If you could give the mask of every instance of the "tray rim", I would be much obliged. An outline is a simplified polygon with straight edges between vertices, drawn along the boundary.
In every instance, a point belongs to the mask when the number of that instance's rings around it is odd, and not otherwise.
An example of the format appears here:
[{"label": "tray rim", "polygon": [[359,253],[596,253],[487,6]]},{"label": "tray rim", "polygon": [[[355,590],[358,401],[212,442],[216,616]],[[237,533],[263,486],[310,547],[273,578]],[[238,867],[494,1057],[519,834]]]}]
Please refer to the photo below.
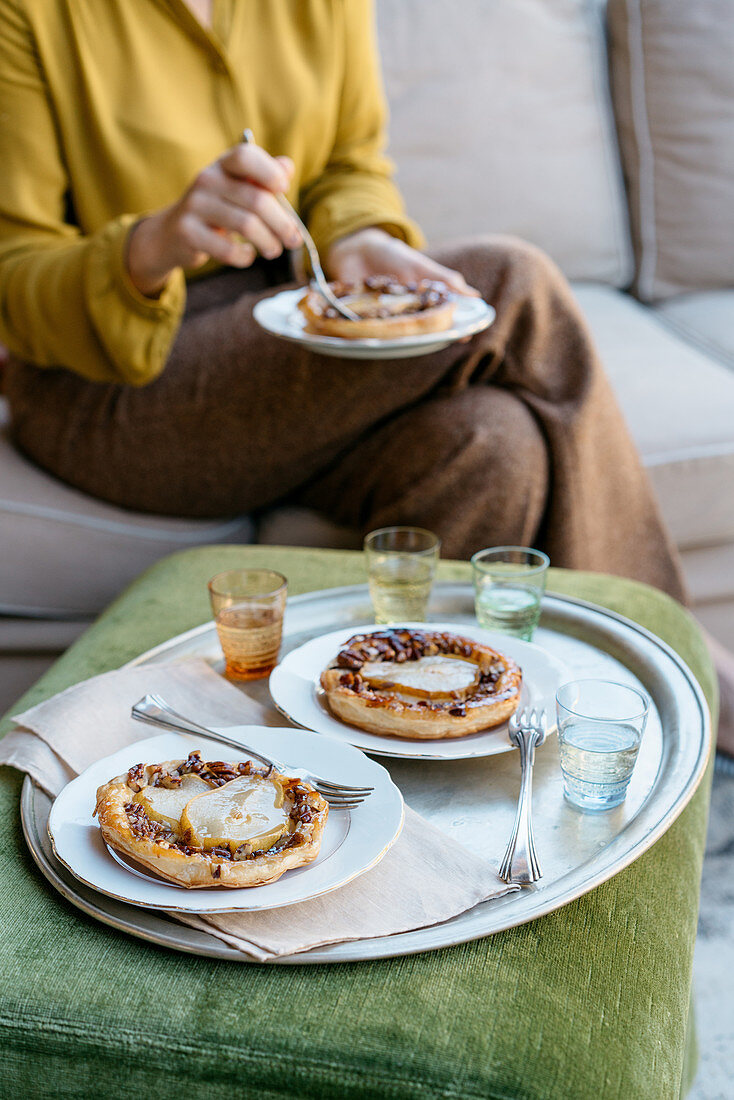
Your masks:
[{"label": "tray rim", "polygon": [[[529,922],[565,906],[615,876],[647,851],[668,829],[687,806],[705,774],[712,747],[710,715],[704,693],[686,662],[665,642],[642,625],[598,604],[561,593],[547,592],[544,602],[546,612],[552,613],[552,604],[558,603],[585,616],[599,617],[645,640],[675,665],[688,686],[699,714],[700,724],[695,761],[681,792],[657,823],[643,832],[611,866],[605,867],[585,879],[581,888],[561,897],[548,895],[538,906],[513,917],[510,909],[487,929],[470,928],[444,938],[439,934],[467,913],[442,924],[377,939],[336,944],[270,960],[273,965],[309,965],[317,963],[358,962],[420,953],[479,939]],[[26,775],[21,792],[21,816],[24,836],[36,864],[51,884],[76,907],[105,924],[152,943],[193,954],[250,963],[257,961],[213,936],[168,919],[158,911],[143,909],[97,895],[70,876],[66,882],[42,847],[43,830],[36,825],[35,796],[48,797]],[[122,667],[140,666],[170,649],[215,629],[212,622],[207,622],[179,634],[126,662]],[[361,584],[317,590],[292,597],[290,603],[306,604],[327,598],[366,597],[368,586]],[[452,589],[465,596],[472,586],[463,580],[438,581],[435,588],[450,596]],[[506,909],[508,902],[535,896],[532,889],[477,906],[471,913],[496,905]],[[114,909],[133,910],[132,914],[118,913]]]}]

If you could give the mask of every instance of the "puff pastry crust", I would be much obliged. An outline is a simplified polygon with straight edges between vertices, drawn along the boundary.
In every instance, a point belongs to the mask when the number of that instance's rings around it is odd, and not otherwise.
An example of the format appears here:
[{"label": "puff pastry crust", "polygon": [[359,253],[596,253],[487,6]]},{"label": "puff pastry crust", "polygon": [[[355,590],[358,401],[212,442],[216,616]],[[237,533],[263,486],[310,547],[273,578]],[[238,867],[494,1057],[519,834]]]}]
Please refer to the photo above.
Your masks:
[{"label": "puff pastry crust", "polygon": [[420,740],[450,739],[464,736],[499,725],[511,716],[519,705],[522,676],[520,668],[508,657],[471,639],[444,632],[399,628],[353,636],[321,675],[320,680],[329,709],[341,720],[374,734]]},{"label": "puff pastry crust", "polygon": [[[188,888],[255,887],[275,881],[287,870],[309,863],[317,857],[328,814],[328,804],[315,789],[301,779],[256,767],[251,761],[232,763],[220,761],[204,762],[199,751],[193,751],[186,760],[177,760],[156,764],[137,764],[125,774],[116,777],[98,788],[95,812],[104,838],[109,845],[165,879]],[[243,776],[252,776],[254,782],[271,783],[282,792],[284,816],[287,820],[284,834],[267,850],[249,850],[252,846],[245,843],[234,851],[228,846],[198,847],[193,844],[190,832],[153,820],[136,796],[159,785],[173,790],[185,775],[196,775],[213,790]]]},{"label": "puff pastry crust", "polygon": [[452,325],[455,309],[455,299],[444,283],[428,280],[403,285],[391,276],[383,275],[370,277],[360,284],[334,282],[329,284],[334,294],[359,316],[360,320],[351,321],[341,316],[317,290],[308,290],[298,304],[306,319],[305,330],[310,333],[349,339],[373,338],[387,339],[446,330]]}]

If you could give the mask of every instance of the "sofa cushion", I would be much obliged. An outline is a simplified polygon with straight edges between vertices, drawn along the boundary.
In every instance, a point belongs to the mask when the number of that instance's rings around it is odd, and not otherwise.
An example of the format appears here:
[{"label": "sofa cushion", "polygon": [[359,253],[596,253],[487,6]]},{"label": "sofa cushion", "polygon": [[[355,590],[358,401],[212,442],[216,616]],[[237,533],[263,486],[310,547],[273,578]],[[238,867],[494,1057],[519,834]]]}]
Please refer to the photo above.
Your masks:
[{"label": "sofa cushion", "polygon": [[80,617],[96,615],[135,577],[155,561],[178,549],[218,542],[252,542],[253,527],[248,517],[215,521],[173,519],[128,512],[93,499],[61,483],[20,455],[14,448],[2,423],[8,414],[0,398],[0,614],[43,617]]},{"label": "sofa cushion", "polygon": [[[695,548],[683,551],[682,556],[686,573],[686,578],[698,605],[718,603],[722,600],[734,601],[734,544],[728,543],[723,545]],[[734,617],[728,631],[734,651]]]},{"label": "sofa cushion", "polygon": [[621,146],[628,183],[637,262],[636,288],[640,297],[649,301],[688,291],[734,285],[734,4],[729,0],[610,0],[608,10],[611,69]]},{"label": "sofa cushion", "polygon": [[681,561],[696,617],[717,639],[734,652],[734,542],[720,545],[687,549],[681,552]]},{"label": "sofa cushion", "polygon": [[362,536],[359,531],[338,525],[319,513],[303,507],[291,505],[284,505],[263,514],[258,525],[256,541],[262,545],[283,546],[314,547],[358,550],[362,548]]},{"label": "sofa cushion", "polygon": [[476,233],[499,232],[520,235],[548,251],[569,277],[624,285],[631,276],[631,253],[625,200],[608,88],[603,25],[597,6],[584,0],[464,0],[456,6],[441,0],[378,0],[379,36],[385,82],[391,109],[390,150],[398,166],[398,180],[410,210],[433,243]]},{"label": "sofa cushion", "polygon": [[650,310],[623,293],[604,286],[578,285],[574,288],[589,323],[622,408],[657,493],[666,520],[679,547],[716,546],[734,539],[734,373],[679,337]]},{"label": "sofa cushion", "polygon": [[734,369],[734,289],[678,296],[659,304],[656,310],[661,319],[686,340],[730,367]]}]

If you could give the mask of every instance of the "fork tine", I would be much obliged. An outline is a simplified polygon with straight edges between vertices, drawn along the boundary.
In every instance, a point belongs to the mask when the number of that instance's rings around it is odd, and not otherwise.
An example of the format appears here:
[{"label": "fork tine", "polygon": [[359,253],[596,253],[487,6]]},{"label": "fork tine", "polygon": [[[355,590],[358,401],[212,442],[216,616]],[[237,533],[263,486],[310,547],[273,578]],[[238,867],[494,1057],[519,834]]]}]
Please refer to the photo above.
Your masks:
[{"label": "fork tine", "polygon": [[[375,790],[373,786],[352,786],[332,781],[312,775],[305,776],[335,808],[348,808],[359,804]],[[237,749],[245,753],[252,753],[260,759],[279,769],[285,766],[270,758],[264,756],[255,750],[239,741],[197,724],[179,714],[158,694],[151,693],[138,703],[140,703],[149,702],[193,727],[198,727],[203,736]],[[138,704],[133,707],[133,716],[140,717],[136,710]],[[161,724],[156,720],[153,724]]]},{"label": "fork tine", "polygon": [[349,802],[363,802],[367,796],[361,796],[347,793],[341,794],[322,790],[320,783],[314,783],[315,788],[329,801],[334,803]]},{"label": "fork tine", "polygon": [[335,793],[346,792],[350,792],[356,794],[367,794],[373,792],[375,787],[355,786],[351,786],[344,784],[339,784],[319,778],[318,782],[319,786],[334,791]]}]

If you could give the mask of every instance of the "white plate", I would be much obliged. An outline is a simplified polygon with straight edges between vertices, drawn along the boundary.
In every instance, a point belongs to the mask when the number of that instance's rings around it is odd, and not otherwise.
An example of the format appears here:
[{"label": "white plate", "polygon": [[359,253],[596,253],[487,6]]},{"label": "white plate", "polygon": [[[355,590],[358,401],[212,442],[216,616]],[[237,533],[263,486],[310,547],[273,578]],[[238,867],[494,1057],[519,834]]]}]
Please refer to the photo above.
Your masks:
[{"label": "white plate", "polygon": [[458,340],[476,334],[489,326],[495,317],[495,310],[481,299],[457,295],[453,327],[442,332],[421,334],[388,340],[372,339],[360,339],[354,340],[310,334],[304,331],[305,319],[297,305],[304,292],[304,287],[295,290],[283,291],[272,297],[260,300],[254,307],[253,316],[262,327],[271,333],[325,355],[361,359],[384,359],[414,357],[435,352]]},{"label": "white plate", "polygon": [[[647,692],[654,700],[625,803],[607,813],[582,815],[564,802],[556,738],[549,739],[536,755],[533,785],[534,830],[544,875],[532,888],[481,904],[448,922],[404,933],[326,946],[274,960],[279,965],[333,964],[408,955],[460,944],[529,922],[579,898],[625,868],[655,844],[688,803],[706,771],[711,745],[711,721],[702,691],[689,669],[669,647],[642,627],[606,609],[569,597],[545,594],[537,642],[566,661],[575,678],[595,677],[617,680]],[[498,860],[513,827],[518,796],[519,768],[517,758],[509,754],[486,760],[469,760],[438,768],[433,761],[390,760],[387,765],[411,808],[481,858],[488,858],[488,837]],[[249,957],[215,937],[168,919],[165,914],[116,901],[81,883],[54,856],[46,829],[50,807],[48,796],[26,776],[21,801],[21,816],[25,839],[37,866],[61,896],[93,918],[145,941],[188,953],[249,965]],[[308,593],[289,599],[284,624],[284,644],[302,643],[337,628],[354,631],[369,618],[369,593],[365,584]],[[213,623],[209,622],[176,636],[135,658],[131,665],[139,668],[198,657],[213,663],[222,657]],[[464,633],[475,627],[473,586],[465,581],[436,581],[428,610],[437,620],[459,622]],[[267,705],[267,683],[249,683],[247,693]]]},{"label": "white plate", "polygon": [[265,910],[302,902],[339,888],[377,864],[397,839],[404,821],[403,797],[384,768],[347,744],[337,744],[307,731],[251,726],[228,728],[225,732],[281,759],[296,772],[309,769],[352,785],[371,785],[376,789],[361,805],[350,811],[334,811],[329,814],[318,859],[306,866],[290,870],[274,883],[252,888],[189,889],[165,881],[111,857],[93,815],[97,787],[139,762],[153,763],[187,756],[193,748],[201,748],[206,759],[248,759],[247,754],[200,737],[167,733],[135,743],[93,764],[63,789],[50,810],[48,829],[56,855],[77,879],[106,895],[142,907],[194,913]]},{"label": "white plate", "polygon": [[[513,750],[507,731],[507,723],[460,738],[441,741],[415,741],[408,739],[375,735],[344,723],[329,712],[319,681],[321,673],[353,634],[387,629],[377,623],[358,627],[350,626],[315,639],[290,652],[271,673],[269,686],[272,697],[279,710],[293,722],[376,755],[427,760],[454,760],[489,756]],[[564,664],[539,646],[502,634],[463,624],[429,622],[401,624],[418,629],[448,631],[481,642],[512,658],[521,667],[523,675],[520,706],[546,707],[550,733],[555,729],[555,693],[559,684],[574,678]]]}]

